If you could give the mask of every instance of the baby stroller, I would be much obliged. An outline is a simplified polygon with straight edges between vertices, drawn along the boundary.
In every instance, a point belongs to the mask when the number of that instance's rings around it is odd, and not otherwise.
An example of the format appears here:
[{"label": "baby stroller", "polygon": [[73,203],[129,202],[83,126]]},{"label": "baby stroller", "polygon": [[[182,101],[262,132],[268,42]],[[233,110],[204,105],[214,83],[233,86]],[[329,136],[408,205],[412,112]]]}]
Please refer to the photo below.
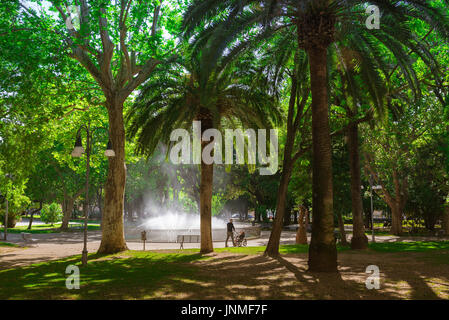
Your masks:
[{"label": "baby stroller", "polygon": [[245,237],[245,233],[246,232],[242,231],[237,235],[235,234],[234,238],[235,244],[235,246],[239,247],[246,246],[247,246],[247,241]]}]

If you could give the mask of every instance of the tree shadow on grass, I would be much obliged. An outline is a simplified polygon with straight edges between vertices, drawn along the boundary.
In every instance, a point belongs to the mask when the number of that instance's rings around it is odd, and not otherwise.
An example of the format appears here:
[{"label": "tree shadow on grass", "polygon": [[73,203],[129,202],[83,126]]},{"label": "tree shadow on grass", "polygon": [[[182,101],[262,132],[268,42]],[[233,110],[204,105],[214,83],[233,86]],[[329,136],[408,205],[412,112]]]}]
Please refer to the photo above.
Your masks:
[{"label": "tree shadow on grass", "polygon": [[[116,255],[104,255],[90,254],[88,266],[80,268],[81,288],[77,290],[68,290],[65,285],[67,275],[65,273],[66,267],[71,264],[79,265],[80,256],[16,269],[0,271],[0,282],[3,290],[0,290],[0,299],[191,299],[370,299],[397,299],[405,297],[392,291],[384,290],[368,290],[365,286],[365,268],[367,263],[378,263],[388,279],[395,279],[404,277],[389,273],[394,271],[395,264],[382,265],[384,254],[377,257],[361,255],[358,260],[352,255],[340,262],[340,273],[329,274],[325,273],[313,273],[307,271],[307,254],[287,255],[274,259],[259,255],[230,254],[206,257],[198,253],[192,254],[164,254],[149,252],[127,252]],[[419,292],[424,284],[417,282],[415,291]],[[412,271],[420,276],[430,276],[424,272]],[[414,277],[408,269],[409,277]]]}]

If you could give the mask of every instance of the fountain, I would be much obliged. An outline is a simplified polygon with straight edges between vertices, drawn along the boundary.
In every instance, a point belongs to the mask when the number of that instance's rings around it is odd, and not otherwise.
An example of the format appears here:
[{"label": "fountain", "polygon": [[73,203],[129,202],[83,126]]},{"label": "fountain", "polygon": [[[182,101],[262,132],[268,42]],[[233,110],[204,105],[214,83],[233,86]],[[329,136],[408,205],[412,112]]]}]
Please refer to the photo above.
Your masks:
[{"label": "fountain", "polygon": [[[189,214],[181,212],[173,212],[169,211],[163,214],[147,218],[142,222],[136,224],[126,223],[125,228],[125,236],[127,240],[136,240],[140,239],[140,233],[145,230],[147,235],[147,242],[176,242],[177,238],[177,235],[200,235],[200,217],[196,214]],[[213,241],[224,241],[226,238],[226,221],[212,216],[212,237]],[[260,229],[233,222],[237,232],[243,228],[248,235],[256,236],[260,236]]]}]

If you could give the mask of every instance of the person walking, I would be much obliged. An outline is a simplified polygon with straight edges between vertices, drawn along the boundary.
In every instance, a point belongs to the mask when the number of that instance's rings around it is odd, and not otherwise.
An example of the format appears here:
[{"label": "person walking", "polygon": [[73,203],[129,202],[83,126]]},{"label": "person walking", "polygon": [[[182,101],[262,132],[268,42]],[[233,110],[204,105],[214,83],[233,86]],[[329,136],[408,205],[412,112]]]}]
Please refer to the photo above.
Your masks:
[{"label": "person walking", "polygon": [[231,238],[232,240],[233,245],[235,248],[235,243],[233,233],[235,230],[235,228],[233,224],[233,220],[231,219],[230,219],[228,224],[227,222],[227,236],[225,244],[225,247],[228,247],[228,239]]}]

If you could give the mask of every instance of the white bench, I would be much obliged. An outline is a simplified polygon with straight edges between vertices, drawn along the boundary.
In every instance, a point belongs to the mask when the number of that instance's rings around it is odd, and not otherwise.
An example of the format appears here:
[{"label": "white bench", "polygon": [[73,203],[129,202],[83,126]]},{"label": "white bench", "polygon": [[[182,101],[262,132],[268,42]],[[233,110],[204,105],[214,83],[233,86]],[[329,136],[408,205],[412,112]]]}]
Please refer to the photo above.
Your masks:
[{"label": "white bench", "polygon": [[184,249],[183,243],[200,243],[201,239],[200,235],[178,235],[177,238],[177,243],[180,243],[180,249]]}]

